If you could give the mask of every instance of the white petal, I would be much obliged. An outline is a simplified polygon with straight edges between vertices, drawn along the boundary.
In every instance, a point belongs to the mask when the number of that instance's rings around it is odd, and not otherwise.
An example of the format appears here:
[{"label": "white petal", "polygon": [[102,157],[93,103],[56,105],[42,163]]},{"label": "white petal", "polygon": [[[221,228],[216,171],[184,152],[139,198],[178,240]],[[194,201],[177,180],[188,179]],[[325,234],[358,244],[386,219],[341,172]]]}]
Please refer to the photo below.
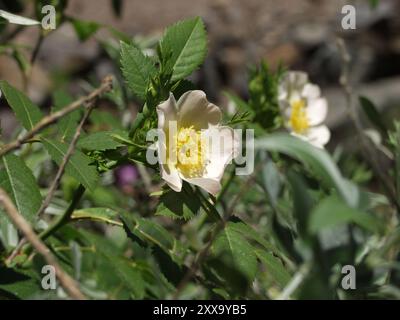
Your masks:
[{"label": "white petal", "polygon": [[307,73],[300,71],[291,71],[287,73],[286,73],[284,82],[285,80],[289,86],[289,90],[292,91],[292,90],[299,91],[301,92],[303,88],[308,82],[308,77]]},{"label": "white petal", "polygon": [[320,97],[321,93],[319,86],[309,83],[307,83],[304,87],[302,91],[302,95],[304,98],[311,99],[316,99]]},{"label": "white petal", "polygon": [[222,177],[225,169],[228,164],[239,154],[240,136],[234,134],[234,130],[232,128],[224,126],[225,127],[221,127],[213,128],[206,131],[205,134],[206,138],[208,136],[211,140],[208,150],[209,152],[207,158],[209,162],[206,168],[206,176],[204,177],[220,180]]},{"label": "white petal", "polygon": [[324,125],[316,127],[313,127],[309,129],[306,135],[307,140],[312,144],[317,147],[321,148],[325,147],[323,146],[328,143],[330,139],[330,132],[327,126]]},{"label": "white petal", "polygon": [[187,178],[189,179],[184,178],[188,183],[199,186],[200,187],[209,193],[215,196],[217,195],[217,194],[221,189],[221,185],[219,180],[218,179],[206,178]]},{"label": "white petal", "polygon": [[171,94],[170,93],[170,97],[165,101],[158,105],[156,109],[157,110],[158,120],[158,128],[163,130],[167,133],[168,126],[170,121],[177,121],[177,112],[176,101],[173,95]]},{"label": "white petal", "polygon": [[17,15],[10,13],[6,11],[0,10],[0,17],[1,17],[7,20],[11,23],[21,25],[27,25],[29,26],[34,25],[38,25],[41,23],[40,22],[35,20]]},{"label": "white petal", "polygon": [[217,125],[221,120],[222,115],[220,108],[208,102],[206,95],[203,91],[197,90],[189,91],[182,95],[177,104],[178,109],[179,125],[181,127],[189,127],[193,125],[196,130],[207,129],[211,125]]},{"label": "white petal", "polygon": [[160,166],[160,170],[162,179],[166,181],[166,182],[170,187],[173,191],[180,192],[182,188],[182,180],[177,170],[173,167],[166,164],[161,164]]},{"label": "white petal", "polygon": [[309,123],[310,126],[313,126],[321,124],[325,119],[327,115],[328,109],[327,100],[324,98],[317,98],[319,99],[311,100],[309,101],[307,107],[307,116]]}]

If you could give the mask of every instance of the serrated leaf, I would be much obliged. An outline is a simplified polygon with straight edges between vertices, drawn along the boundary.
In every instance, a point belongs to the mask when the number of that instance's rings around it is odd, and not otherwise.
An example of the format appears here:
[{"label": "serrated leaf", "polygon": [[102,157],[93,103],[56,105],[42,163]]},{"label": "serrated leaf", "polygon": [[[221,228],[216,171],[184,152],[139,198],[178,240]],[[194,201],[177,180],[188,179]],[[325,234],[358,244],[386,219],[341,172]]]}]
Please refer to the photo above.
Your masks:
[{"label": "serrated leaf", "polygon": [[261,245],[265,248],[274,252],[275,253],[279,254],[279,250],[273,245],[266,240],[260,235],[258,233],[255,229],[245,223],[236,217],[233,218],[238,221],[234,221],[236,222],[230,221],[226,224],[231,229],[240,234],[247,239],[255,241]]},{"label": "serrated leaf", "polygon": [[122,257],[115,255],[110,254],[106,252],[102,252],[102,254],[108,261],[111,265],[113,270],[115,270],[117,276],[120,278],[123,285],[128,287],[132,291],[136,299],[142,299],[144,295],[145,289],[145,284],[140,271],[137,267],[135,267],[133,263],[126,259]]},{"label": "serrated leaf", "polygon": [[285,268],[281,260],[270,253],[262,250],[256,249],[256,254],[264,265],[265,265],[267,274],[271,276],[282,289],[290,282],[291,276],[289,272]]},{"label": "serrated leaf", "polygon": [[[61,141],[67,141],[71,140],[76,130],[80,117],[80,110],[76,110],[62,117],[58,123],[57,127],[59,131]],[[73,102],[73,98],[63,91],[55,91],[53,98],[54,107],[54,111],[58,111],[62,109],[68,105]]]},{"label": "serrated leaf", "polygon": [[[145,283],[140,269],[133,260],[131,261],[121,256],[117,247],[107,239],[91,233],[85,232],[84,235],[91,243],[95,247],[97,264],[101,264],[96,266],[96,273],[100,276],[99,283],[100,286],[109,285],[123,287],[127,288],[133,294],[136,299],[142,299],[145,292]],[[116,279],[117,283],[114,282]]]},{"label": "serrated leaf", "polygon": [[133,241],[138,242],[146,243],[157,246],[171,257],[173,261],[178,264],[182,264],[182,254],[184,250],[182,244],[171,235],[171,233],[161,226],[153,221],[141,218],[137,218],[130,214],[122,212],[120,216],[127,234]]},{"label": "serrated leaf", "polygon": [[205,58],[207,50],[207,40],[205,28],[202,20],[198,17],[190,19],[179,22],[167,28],[163,37],[160,42],[161,53],[167,61],[166,65],[167,69],[172,71],[172,81],[176,81],[184,78],[189,75],[201,65]]},{"label": "serrated leaf", "polygon": [[86,208],[84,209],[76,210],[72,213],[71,218],[73,220],[89,220],[101,222],[114,225],[121,226],[122,226],[122,223],[117,220],[118,216],[118,212],[108,208]]},{"label": "serrated leaf", "polygon": [[255,140],[255,148],[263,150],[280,152],[300,161],[310,169],[314,174],[322,179],[327,186],[335,188],[340,195],[350,207],[357,207],[359,202],[359,192],[356,186],[349,181],[343,178],[337,166],[328,153],[324,150],[314,147],[310,144],[298,138],[285,134],[277,133]]},{"label": "serrated leaf", "polygon": [[160,202],[157,208],[156,215],[161,215],[169,217],[175,219],[182,219],[187,220],[193,217],[199,210],[201,205],[199,201],[196,197],[191,197],[183,192],[178,193],[171,190],[170,191],[163,193],[160,198]]},{"label": "serrated leaf", "polygon": [[[25,217],[30,223],[34,223],[36,218],[35,215],[41,206],[42,198],[36,181],[31,171],[21,159],[13,154],[3,156],[2,161],[3,167],[0,171],[0,187],[6,191],[14,203],[19,213]],[[0,212],[3,216],[5,212]]]},{"label": "serrated leaf", "polygon": [[82,149],[90,151],[93,150],[108,150],[115,149],[124,145],[112,137],[116,133],[112,131],[102,131],[100,132],[96,132],[88,134],[80,139],[78,143],[78,147]]},{"label": "serrated leaf", "polygon": [[214,242],[212,246],[212,251],[215,256],[222,256],[226,254],[230,257],[233,263],[235,268],[239,271],[250,281],[254,279],[257,269],[257,260],[253,248],[242,235],[235,230],[230,225],[226,225]]},{"label": "serrated leaf", "polygon": [[382,229],[382,225],[376,217],[352,208],[348,206],[337,197],[334,195],[326,198],[318,204],[316,208],[312,211],[309,223],[309,230],[314,234],[323,229],[328,228],[347,223],[354,223],[371,232],[380,232]]},{"label": "serrated leaf", "polygon": [[[68,163],[66,167],[66,173],[73,177],[88,189],[93,191],[96,185],[98,178],[98,174],[94,166],[89,165],[91,161],[89,157],[88,157],[78,150],[75,150]],[[59,165],[61,164],[62,160],[67,152],[68,148],[67,144],[53,140],[42,138],[43,144],[53,160]]]},{"label": "serrated leaf", "polygon": [[3,10],[0,10],[0,17],[1,17],[5,19],[10,23],[21,25],[28,25],[26,26],[38,25],[41,23],[40,22],[35,20],[17,15],[13,14]]},{"label": "serrated leaf", "polygon": [[145,98],[147,89],[151,79],[156,75],[157,71],[152,60],[148,57],[143,54],[141,50],[132,44],[121,42],[121,62],[123,74],[127,83],[130,88],[139,98],[143,99]]},{"label": "serrated leaf", "polygon": [[0,81],[0,88],[8,102],[8,103],[15,113],[17,118],[22,124],[26,130],[31,130],[37,122],[39,122],[43,115],[38,107],[32,103],[28,97],[27,97],[21,92],[10,85],[4,81]]}]

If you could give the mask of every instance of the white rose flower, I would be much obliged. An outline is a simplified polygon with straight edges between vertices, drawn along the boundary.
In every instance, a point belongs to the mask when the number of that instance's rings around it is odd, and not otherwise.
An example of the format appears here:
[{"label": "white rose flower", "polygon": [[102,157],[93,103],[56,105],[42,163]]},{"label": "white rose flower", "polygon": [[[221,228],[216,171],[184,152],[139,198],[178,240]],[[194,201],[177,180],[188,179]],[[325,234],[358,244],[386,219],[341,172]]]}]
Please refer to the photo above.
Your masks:
[{"label": "white rose flower", "polygon": [[281,111],[285,121],[285,125],[291,134],[309,142],[317,147],[322,148],[327,144],[330,138],[330,132],[327,126],[322,124],[327,115],[328,107],[327,100],[321,96],[320,88],[316,85],[310,83],[307,74],[303,72],[292,71],[285,74],[280,83],[278,91],[278,99]]},{"label": "white rose flower", "polygon": [[158,158],[160,165],[161,176],[174,191],[180,192],[182,188],[182,181],[184,180],[191,184],[199,186],[215,196],[221,189],[220,181],[223,175],[226,166],[237,156],[239,148],[239,141],[235,136],[232,128],[220,125],[221,117],[221,109],[208,101],[203,91],[196,90],[185,92],[177,102],[171,93],[169,99],[157,106],[158,122],[158,127],[164,134],[159,137],[158,144]]}]

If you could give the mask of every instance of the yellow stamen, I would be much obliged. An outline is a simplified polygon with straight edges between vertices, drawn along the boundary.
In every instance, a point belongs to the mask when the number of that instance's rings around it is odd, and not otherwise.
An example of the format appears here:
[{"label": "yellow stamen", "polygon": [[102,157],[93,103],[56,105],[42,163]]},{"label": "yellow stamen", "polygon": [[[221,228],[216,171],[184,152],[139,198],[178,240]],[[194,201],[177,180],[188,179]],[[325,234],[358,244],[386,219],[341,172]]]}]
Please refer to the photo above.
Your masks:
[{"label": "yellow stamen", "polygon": [[309,126],[309,122],[307,117],[306,108],[306,104],[305,102],[302,98],[301,100],[297,100],[291,103],[291,112],[289,122],[290,127],[292,128],[295,133],[301,134],[308,130]]},{"label": "yellow stamen", "polygon": [[193,178],[202,176],[204,174],[206,162],[206,142],[200,130],[195,130],[193,126],[184,128],[184,126],[178,130],[178,132],[174,138],[175,145],[171,151],[176,153],[176,161],[175,165],[178,170],[183,174],[188,177]]}]

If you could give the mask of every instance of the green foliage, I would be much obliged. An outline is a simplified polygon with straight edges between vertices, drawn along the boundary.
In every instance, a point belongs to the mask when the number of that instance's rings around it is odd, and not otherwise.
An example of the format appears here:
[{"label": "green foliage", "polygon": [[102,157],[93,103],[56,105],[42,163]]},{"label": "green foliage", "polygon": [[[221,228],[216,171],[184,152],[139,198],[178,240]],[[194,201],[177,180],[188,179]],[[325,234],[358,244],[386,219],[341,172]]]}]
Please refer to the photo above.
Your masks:
[{"label": "green foliage", "polygon": [[358,189],[348,181],[344,179],[336,165],[326,151],[316,148],[305,142],[286,134],[275,134],[259,139],[255,144],[256,148],[269,151],[275,151],[283,153],[300,161],[306,166],[310,168],[314,174],[321,178],[329,188],[336,188],[337,191],[348,205],[355,207],[358,205]]},{"label": "green foliage", "polygon": [[185,193],[178,193],[171,190],[163,193],[159,200],[159,204],[157,208],[156,214],[172,218],[173,219],[181,219],[188,220],[194,217],[194,215],[198,213],[201,205],[199,200],[192,195]]},{"label": "green foliage", "polygon": [[285,268],[281,260],[280,260],[270,253],[262,250],[256,250],[255,252],[257,256],[262,262],[265,266],[266,272],[281,288],[285,288],[285,286],[290,282],[291,276],[289,272]]},{"label": "green foliage", "polygon": [[227,285],[227,288],[231,287],[228,292],[232,290],[233,292],[237,291],[242,294],[244,294],[252,281],[254,280],[258,268],[257,257],[254,249],[242,234],[243,233],[237,231],[235,227],[231,223],[226,225],[213,242],[211,249],[212,256],[209,262],[210,267],[217,277],[221,279],[223,285]]},{"label": "green foliage", "polygon": [[254,121],[259,123],[266,131],[278,128],[281,124],[280,112],[277,99],[278,95],[278,87],[279,81],[283,73],[283,69],[279,68],[276,72],[271,72],[266,63],[262,63],[259,69],[253,69],[250,74],[249,87],[249,92],[250,98],[248,102],[248,106],[254,113]]},{"label": "green foliage", "polygon": [[[10,196],[19,212],[31,223],[35,223],[36,218],[36,214],[40,207],[42,200],[40,192],[34,176],[31,171],[19,157],[14,155],[8,155],[1,158],[3,167],[0,171],[0,187],[4,189]],[[0,215],[5,215],[1,208],[0,210]]]},{"label": "green foliage", "polygon": [[85,150],[92,151],[97,150],[101,151],[113,149],[123,146],[123,144],[117,141],[112,136],[117,133],[111,131],[107,132],[108,131],[97,132],[91,133],[80,139],[78,143],[78,147]]},{"label": "green foliage", "polygon": [[[76,110],[61,119],[58,124],[58,129],[61,141],[70,141],[74,134],[80,118],[80,110]],[[55,91],[53,98],[54,108],[54,112],[61,110],[73,101],[72,97],[63,91]]]},{"label": "green foliage", "polygon": [[[113,89],[95,100],[94,109],[81,131],[79,139],[49,206],[39,218],[35,216],[65,156],[82,117],[82,109],[78,109],[40,131],[9,152],[1,136],[0,151],[6,150],[0,159],[0,184],[67,273],[75,279],[83,293],[90,299],[168,299],[175,296],[182,299],[311,299],[399,298],[399,250],[398,203],[392,193],[400,197],[400,124],[395,121],[393,131],[387,132],[389,126],[369,99],[360,96],[360,104],[370,123],[380,130],[383,140],[376,153],[385,158],[386,185],[361,153],[344,148],[339,140],[333,155],[300,139],[281,132],[283,122],[278,102],[278,87],[284,68],[272,71],[265,62],[250,71],[247,101],[232,94],[225,94],[238,108],[233,116],[224,115],[225,125],[256,130],[254,173],[248,176],[237,176],[232,166],[221,180],[222,191],[214,197],[185,181],[181,192],[172,191],[163,183],[158,165],[147,163],[146,153],[151,142],[146,140],[146,133],[158,127],[156,107],[172,93],[177,100],[187,91],[197,89],[197,82],[186,80],[204,61],[207,50],[207,37],[203,21],[197,17],[181,21],[167,28],[160,39],[134,37],[108,27],[111,39],[92,39],[99,42],[116,74]],[[44,260],[31,245],[24,246],[15,258],[8,260],[22,234],[7,220],[7,212],[0,207],[0,299],[65,299],[62,290],[44,292],[40,285]],[[24,129],[29,130],[45,116],[41,112],[48,107],[48,99],[38,107],[22,92],[1,80],[0,89]],[[80,73],[52,75],[52,113],[63,109],[75,100],[65,89],[85,84],[81,89],[94,88],[99,82],[95,71],[82,77]],[[101,24],[67,17],[64,11],[68,1],[51,0],[56,7],[58,23],[72,23],[80,40],[86,41],[100,28]],[[344,291],[341,285],[341,266],[351,264],[357,269],[357,290]],[[14,44],[8,42],[0,47],[0,53],[13,56],[26,77],[31,65]],[[111,1],[116,15],[121,13],[122,1]],[[22,127],[18,126],[11,139],[19,139]],[[37,19],[40,6],[48,2],[36,0]],[[59,166],[51,165],[51,159]],[[132,109],[135,104],[137,115]]]},{"label": "green foliage", "polygon": [[150,83],[151,79],[155,76],[157,71],[152,60],[148,57],[143,54],[141,50],[132,44],[127,44],[121,41],[121,60],[122,70],[127,83],[130,88],[140,99],[144,99]]},{"label": "green foliage", "polygon": [[375,217],[349,207],[338,198],[334,196],[330,196],[319,203],[319,204],[312,213],[310,219],[309,228],[312,233],[315,233],[325,228],[336,226],[340,224],[353,222],[372,232],[378,232],[380,229],[380,223]]},{"label": "green foliage", "polygon": [[3,93],[9,104],[15,113],[17,118],[21,122],[25,129],[29,130],[33,128],[34,126],[43,116],[39,108],[30,101],[23,93],[18,90],[14,88],[5,81],[0,81],[0,89]]},{"label": "green foliage", "polygon": [[177,240],[164,228],[158,224],[148,219],[136,218],[127,213],[120,213],[120,216],[123,222],[126,233],[132,240],[141,244],[149,244],[163,250],[166,254],[170,256],[173,261],[179,264],[182,264],[182,255],[184,251],[183,245]]},{"label": "green foliage", "polygon": [[[68,163],[65,169],[67,174],[71,175],[73,177],[83,185],[90,190],[94,189],[97,183],[98,179],[98,175],[95,167],[90,165],[92,160],[77,150],[75,150]],[[62,161],[68,150],[68,145],[64,143],[49,139],[43,137],[42,140],[43,144],[47,151],[55,162],[60,165]]]},{"label": "green foliage", "polygon": [[172,81],[180,80],[189,75],[201,65],[205,58],[207,50],[207,39],[204,24],[200,18],[196,16],[196,18],[181,21],[166,29],[163,37],[160,42],[160,48],[161,62],[164,68],[172,73]]},{"label": "green foliage", "polygon": [[106,208],[86,208],[84,209],[76,210],[72,213],[71,218],[71,219],[76,220],[89,220],[102,222],[114,225],[122,226],[122,224],[117,220],[118,218],[118,214],[116,211]]}]

